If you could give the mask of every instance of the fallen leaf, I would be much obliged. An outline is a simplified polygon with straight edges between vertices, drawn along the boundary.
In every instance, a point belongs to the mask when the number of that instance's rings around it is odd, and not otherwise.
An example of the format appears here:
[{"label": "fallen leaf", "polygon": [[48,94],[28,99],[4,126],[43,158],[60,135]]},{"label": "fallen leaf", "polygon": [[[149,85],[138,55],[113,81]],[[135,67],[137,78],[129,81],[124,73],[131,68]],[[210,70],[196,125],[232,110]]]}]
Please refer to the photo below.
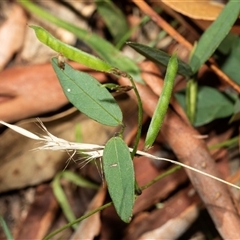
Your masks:
[{"label": "fallen leaf", "polygon": [[193,204],[178,216],[168,221],[162,226],[161,227],[148,232],[147,232],[141,236],[138,240],[153,239],[176,239],[180,237],[193,222],[197,219],[199,210],[197,205]]},{"label": "fallen leaf", "polygon": [[1,25],[0,32],[0,41],[1,45],[0,52],[0,70],[2,70],[17,51],[22,47],[25,35],[25,31],[27,22],[27,18],[26,14],[23,9],[23,8],[16,4],[13,4],[11,8],[11,13],[10,11],[9,18]]},{"label": "fallen leaf", "polygon": [[218,1],[204,0],[199,0],[183,1],[163,0],[161,1],[171,8],[180,13],[191,18],[197,19],[208,20],[215,20],[225,5],[217,2]]},{"label": "fallen leaf", "polygon": [[[220,12],[221,12],[225,5],[219,2],[212,0],[198,0],[184,1],[162,0],[163,3],[164,4],[170,8],[192,19],[200,28],[204,30],[208,28],[211,23],[217,18]],[[240,28],[239,23],[235,23],[235,24],[232,28],[231,32],[233,32],[237,34],[240,34]],[[162,3],[160,2],[159,2],[160,6]],[[236,4],[238,4],[237,1]]]},{"label": "fallen leaf", "polygon": [[[142,235],[149,233],[149,236],[169,222],[173,219],[178,219],[178,220],[182,218],[182,222],[184,222],[186,215],[180,215],[193,204],[196,208],[198,202],[200,202],[199,198],[194,190],[190,187],[186,187],[182,189],[182,191],[177,193],[173,196],[169,193],[171,197],[163,200],[163,198],[158,200],[158,207],[149,212],[142,212],[141,214],[137,214],[136,216],[127,228],[124,240],[137,239]],[[172,233],[176,230],[177,233],[184,232],[190,226],[192,222],[186,222],[186,225],[181,228],[177,228],[173,227]],[[175,236],[171,235],[170,231],[166,232],[165,231],[165,235],[169,234],[167,239],[177,239],[176,234]],[[166,238],[153,237],[144,238],[147,239],[164,239]],[[138,220],[143,218],[143,214],[145,215],[143,220]],[[190,194],[190,192],[194,192],[194,194]]]},{"label": "fallen leaf", "polygon": [[[101,226],[100,213],[99,211],[91,216],[83,220],[76,231],[70,239],[73,240],[86,239],[90,240],[92,239],[99,234]],[[99,191],[89,205],[88,210],[86,213],[97,208],[102,206],[105,198],[106,192],[106,188],[100,187]]]},{"label": "fallen leaf", "polygon": [[[52,111],[56,111],[68,103],[68,101],[64,94],[59,82],[50,64],[40,64],[31,66],[10,68],[0,73],[0,119],[7,122],[12,122],[17,121],[34,116],[38,116]],[[104,81],[106,76],[102,73],[88,72],[100,81]],[[75,63],[71,63],[72,66],[83,71],[87,71],[87,68]]]},{"label": "fallen leaf", "polygon": [[[59,207],[54,195],[50,186],[46,184],[42,184],[44,185],[39,185],[36,190],[36,193],[34,201],[31,205],[26,218],[21,222],[21,226],[19,229],[19,231],[15,237],[15,239],[41,239],[46,235],[47,231],[50,227],[51,226],[54,219],[57,211]],[[31,228],[27,228],[26,226],[28,226],[31,225]]]}]

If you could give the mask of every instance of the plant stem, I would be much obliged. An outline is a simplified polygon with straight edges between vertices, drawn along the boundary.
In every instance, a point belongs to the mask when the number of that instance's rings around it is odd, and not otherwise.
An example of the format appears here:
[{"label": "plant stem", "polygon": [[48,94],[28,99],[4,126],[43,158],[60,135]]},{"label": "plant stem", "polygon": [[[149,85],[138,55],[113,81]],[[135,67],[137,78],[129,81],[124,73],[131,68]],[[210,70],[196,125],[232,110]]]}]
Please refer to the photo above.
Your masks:
[{"label": "plant stem", "polygon": [[155,178],[140,188],[142,190],[144,190],[152,185],[161,179],[173,173],[181,168],[181,166],[176,166],[159,175]]},{"label": "plant stem", "polygon": [[[142,128],[143,114],[142,102],[140,96],[133,79],[128,73],[127,76],[127,77],[130,81],[133,87],[133,89],[137,98],[138,108],[138,128],[136,136],[135,141],[131,155],[132,159],[134,159],[134,157],[136,154],[137,150],[141,135]],[[139,186],[135,177],[135,192],[137,195],[141,195],[142,191]]]},{"label": "plant stem", "polygon": [[138,128],[135,141],[132,153],[131,154],[131,155],[133,159],[137,151],[137,149],[141,135],[142,127],[143,112],[141,98],[140,100],[140,96],[135,85],[135,84],[134,82],[134,87],[133,89],[137,97],[138,105]]},{"label": "plant stem", "polygon": [[217,149],[219,148],[226,147],[230,147],[237,144],[239,142],[239,138],[238,136],[231,139],[227,140],[226,141],[211,145],[210,147],[209,145],[209,150]]},{"label": "plant stem", "polygon": [[[111,73],[125,78],[128,78],[131,83],[135,94],[137,98],[138,110],[138,128],[136,136],[135,141],[131,155],[132,160],[133,160],[135,155],[136,155],[137,150],[141,135],[142,128],[143,114],[142,102],[138,91],[132,76],[125,72],[123,72],[120,70],[116,68],[111,69]],[[136,178],[135,181],[135,193],[139,196],[142,192],[140,188],[137,183]]]},{"label": "plant stem", "polygon": [[112,205],[112,202],[110,202],[100,207],[93,210],[79,218],[74,221],[71,222],[58,229],[46,236],[43,240],[48,240],[50,239],[57,234],[69,227],[70,227],[75,224],[78,223],[83,220],[96,213],[97,212],[98,212]]}]

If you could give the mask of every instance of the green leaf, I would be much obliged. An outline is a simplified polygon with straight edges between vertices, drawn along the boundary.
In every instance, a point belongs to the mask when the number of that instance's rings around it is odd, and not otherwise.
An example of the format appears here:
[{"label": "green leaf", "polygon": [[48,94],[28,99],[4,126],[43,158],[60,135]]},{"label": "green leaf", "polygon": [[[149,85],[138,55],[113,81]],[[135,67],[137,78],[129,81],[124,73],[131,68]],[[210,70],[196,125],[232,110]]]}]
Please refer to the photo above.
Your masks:
[{"label": "green leaf", "polygon": [[125,222],[129,222],[131,219],[134,202],[135,197],[134,194],[134,171],[133,164],[130,153],[128,147],[124,141],[119,137],[112,137],[107,143],[104,150],[103,155],[103,168],[106,180],[108,186],[108,190],[111,197],[116,210],[121,219]]},{"label": "green leaf", "polygon": [[233,46],[239,37],[237,35],[230,32],[223,40],[220,44],[217,49],[217,52],[219,52],[223,55],[225,56],[229,54],[232,50]]},{"label": "green leaf", "polygon": [[187,81],[186,92],[186,103],[187,115],[192,125],[193,123],[194,125],[195,120],[197,104],[197,99],[198,87],[198,83],[195,76]]},{"label": "green leaf", "polygon": [[[226,94],[227,93],[222,93],[213,88],[205,86],[202,86],[198,88],[196,115],[194,126],[200,126],[210,122],[216,119],[227,117],[231,116],[233,113],[234,99],[234,95]],[[186,110],[185,99],[185,91],[182,91],[175,94],[175,95],[177,99],[183,108]]]},{"label": "green leaf", "polygon": [[149,20],[150,22],[150,17],[145,15],[146,16],[143,16],[139,23],[131,27],[131,29],[130,29],[126,32],[122,36],[119,40],[117,44],[116,42],[116,47],[117,49],[121,49],[122,47],[125,43],[131,36],[134,32],[138,30],[140,27],[141,26],[148,22]]},{"label": "green leaf", "polygon": [[129,58],[125,56],[116,48],[110,43],[99,36],[91,32],[89,32],[76,26],[57,17],[47,12],[28,0],[17,0],[24,8],[33,13],[33,14],[42,18],[46,21],[48,21],[55,24],[59,27],[63,28],[74,34],[80,39],[87,45],[91,48],[103,59],[111,65],[121,70],[126,72],[132,76],[136,80],[142,83],[144,82],[141,77],[141,73],[139,68],[135,62]]},{"label": "green leaf", "polygon": [[192,69],[192,70],[195,74],[198,70],[207,60],[214,52],[229,32],[237,19],[240,11],[240,6],[239,1],[232,0],[227,3],[225,7],[219,15],[218,17],[210,26],[204,33],[201,37],[193,54],[190,60],[190,65]]},{"label": "green leaf", "polygon": [[240,65],[240,57],[239,59],[240,53],[240,39],[237,35],[237,38],[235,38],[231,45],[227,45],[230,47],[230,51],[228,55],[224,55],[220,56],[219,55],[217,52],[216,55],[218,55],[217,62],[219,65],[222,71],[225,73],[232,79],[237,83],[240,84],[240,77],[239,79],[240,71],[239,67]]},{"label": "green leaf", "polygon": [[111,126],[117,126],[122,124],[122,114],[121,110],[115,100],[109,92],[94,78],[88,74],[75,70],[69,65],[65,63],[65,69],[63,70],[59,68],[56,58],[52,58],[52,65],[57,75],[65,94],[71,103],[79,110],[85,114],[89,117],[99,122],[99,123]]},{"label": "green leaf", "polygon": [[71,171],[66,170],[64,171],[59,173],[59,177],[66,179],[70,181],[77,186],[82,187],[94,189],[98,189],[99,187],[99,186],[95,184],[84,178],[78,174],[75,173]]},{"label": "green leaf", "polygon": [[230,124],[231,123],[235,121],[239,121],[240,119],[240,99],[238,98],[235,103],[234,108],[234,113],[230,120]]},{"label": "green leaf", "polygon": [[114,39],[114,41],[115,43],[119,41],[122,37],[129,29],[127,21],[124,15],[121,11],[112,1],[106,0],[95,0],[97,7],[98,12],[99,12],[107,26],[110,32]]},{"label": "green leaf", "polygon": [[[172,56],[156,48],[153,48],[148,46],[133,42],[126,43],[138,52],[147,58],[158,64],[160,64],[164,66],[167,66],[168,62],[171,57]],[[183,62],[182,60],[178,59],[178,72],[180,75],[187,76],[191,76],[193,73],[189,65]]]},{"label": "green leaf", "polygon": [[2,229],[3,232],[5,233],[6,237],[5,239],[10,240],[14,239],[7,224],[5,220],[2,216],[1,214],[0,217],[0,225]]}]

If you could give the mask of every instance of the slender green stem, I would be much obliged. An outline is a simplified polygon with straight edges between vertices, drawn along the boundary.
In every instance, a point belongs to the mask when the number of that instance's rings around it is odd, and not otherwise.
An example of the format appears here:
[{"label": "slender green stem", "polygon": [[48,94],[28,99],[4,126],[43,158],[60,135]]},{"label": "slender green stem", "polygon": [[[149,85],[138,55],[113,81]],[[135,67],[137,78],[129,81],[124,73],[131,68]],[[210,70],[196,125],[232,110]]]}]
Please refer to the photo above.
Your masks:
[{"label": "slender green stem", "polygon": [[72,222],[67,224],[53,232],[45,237],[43,240],[47,240],[50,239],[57,234],[66,229],[69,227],[70,227],[75,224],[78,223],[83,220],[89,217],[97,212],[101,211],[106,208],[112,205],[112,202],[110,202],[100,207],[93,210]]},{"label": "slender green stem", "polygon": [[217,149],[219,148],[226,147],[230,147],[237,144],[239,141],[239,137],[237,137],[239,136],[235,137],[231,139],[227,140],[223,142],[222,142],[209,146],[209,150]]},{"label": "slender green stem", "polygon": [[0,228],[2,225],[3,232],[5,233],[6,237],[7,240],[9,240],[13,239],[13,237],[9,229],[9,228],[6,223],[3,217],[0,215]]},{"label": "slender green stem", "polygon": [[[132,77],[128,73],[120,71],[119,69],[115,68],[114,67],[111,71],[111,73],[119,76],[124,77],[129,79],[131,83],[135,94],[137,98],[138,110],[138,128],[133,149],[131,153],[131,158],[134,159],[134,157],[136,154],[137,150],[141,135],[142,128],[143,114],[142,102],[138,91],[134,81]],[[135,179],[135,191],[137,195],[141,195],[141,191]]]},{"label": "slender green stem", "polygon": [[135,141],[133,148],[133,150],[131,154],[131,155],[133,159],[136,154],[137,150],[141,135],[142,128],[143,114],[142,102],[140,96],[133,79],[129,74],[128,76],[127,76],[133,86],[133,89],[137,98],[138,106],[138,128]]},{"label": "slender green stem", "polygon": [[188,80],[187,84],[186,93],[186,99],[187,115],[192,125],[193,124],[194,124],[196,114],[197,102],[197,93],[198,83],[196,79],[196,74],[194,77],[189,80]]},{"label": "slender green stem", "polygon": [[144,190],[152,185],[161,179],[173,173],[181,168],[181,166],[176,166],[159,175],[155,178],[140,188],[142,190]]},{"label": "slender green stem", "polygon": [[[136,154],[138,146],[142,131],[142,127],[143,115],[142,101],[140,97],[139,93],[133,79],[129,74],[127,77],[130,81],[133,87],[134,93],[136,94],[138,105],[138,128],[136,137],[132,152],[131,151],[131,156],[133,160]],[[141,195],[142,193],[142,191],[138,185],[136,178],[135,179],[135,192],[137,195]]]},{"label": "slender green stem", "polygon": [[[132,159],[134,159],[134,157],[136,154],[137,150],[141,135],[142,128],[143,114],[142,102],[140,96],[133,79],[130,75],[127,74],[127,77],[130,81],[133,87],[133,89],[137,98],[138,106],[138,128],[136,136],[135,141],[131,155]],[[142,192],[135,178],[135,190],[136,194],[141,195]]]},{"label": "slender green stem", "polygon": [[[93,210],[79,218],[74,221],[71,222],[58,229],[46,236],[43,240],[48,240],[50,239],[57,234],[66,229],[73,226],[74,224],[78,223],[96,213],[103,210],[108,207],[112,205],[112,202],[110,202],[100,207]],[[145,185],[138,189],[141,190],[141,191],[146,189],[152,185],[159,180],[173,173],[182,167],[180,166],[176,166],[171,169],[161,174]]]}]

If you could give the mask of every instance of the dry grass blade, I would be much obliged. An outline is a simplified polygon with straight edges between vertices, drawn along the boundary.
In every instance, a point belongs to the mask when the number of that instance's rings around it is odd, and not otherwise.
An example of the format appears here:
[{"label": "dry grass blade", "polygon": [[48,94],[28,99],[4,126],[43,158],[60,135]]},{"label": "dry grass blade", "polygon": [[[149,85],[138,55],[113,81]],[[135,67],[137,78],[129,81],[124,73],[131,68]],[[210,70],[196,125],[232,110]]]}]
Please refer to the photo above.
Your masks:
[{"label": "dry grass blade", "polygon": [[[92,144],[76,143],[67,141],[63,139],[57,137],[51,134],[39,119],[37,119],[40,125],[40,126],[47,135],[46,135],[41,138],[34,134],[20,127],[0,121],[0,123],[25,136],[35,140],[44,141],[44,145],[35,149],[42,150],[52,150],[56,151],[64,150],[68,152],[71,160],[78,149],[84,156],[82,163],[82,167],[83,167],[90,162],[95,159],[101,159],[103,155],[104,146]],[[240,189],[240,187],[215,176],[214,174],[210,174],[206,172],[200,170],[196,168],[183,163],[178,162],[170,159],[159,157],[152,155],[143,151],[138,150],[136,155],[147,157],[156,160],[164,161],[172,163],[183,167],[194,172],[201,174],[235,188]],[[134,149],[129,148],[130,153]],[[69,153],[73,151],[73,154]]]}]

